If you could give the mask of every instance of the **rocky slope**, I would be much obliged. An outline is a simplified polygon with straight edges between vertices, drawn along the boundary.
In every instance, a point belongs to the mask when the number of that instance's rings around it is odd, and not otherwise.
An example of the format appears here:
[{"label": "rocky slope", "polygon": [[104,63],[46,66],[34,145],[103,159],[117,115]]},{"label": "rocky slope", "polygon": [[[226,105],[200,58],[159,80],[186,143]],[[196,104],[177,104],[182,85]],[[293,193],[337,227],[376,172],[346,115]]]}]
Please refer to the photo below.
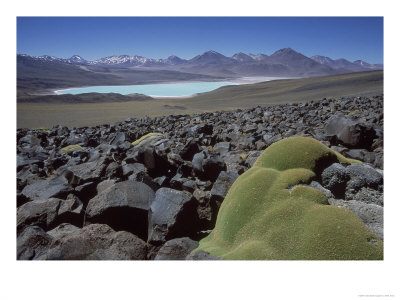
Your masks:
[{"label": "rocky slope", "polygon": [[[209,234],[214,227],[219,208],[232,183],[253,165],[264,149],[276,141],[293,136],[310,136],[349,158],[360,160],[362,164],[342,164],[322,165],[310,185],[326,194],[330,205],[346,207],[357,214],[364,223],[379,239],[383,238],[383,96],[328,99],[313,102],[272,106],[233,111],[136,119],[129,119],[117,124],[78,128],[54,127],[50,129],[17,129],[17,259],[219,259],[203,251],[190,254],[198,245],[198,241]],[[161,133],[156,135],[149,135],[132,145],[132,143],[149,133]]]}]

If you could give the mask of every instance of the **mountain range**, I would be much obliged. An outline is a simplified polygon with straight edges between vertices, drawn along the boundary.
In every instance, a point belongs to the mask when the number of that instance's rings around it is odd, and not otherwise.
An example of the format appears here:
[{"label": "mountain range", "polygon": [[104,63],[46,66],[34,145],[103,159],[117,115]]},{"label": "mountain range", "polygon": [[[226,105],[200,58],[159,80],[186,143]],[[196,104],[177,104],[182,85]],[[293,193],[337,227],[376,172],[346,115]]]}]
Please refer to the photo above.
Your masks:
[{"label": "mountain range", "polygon": [[313,70],[326,71],[332,71],[327,68],[324,68],[318,65],[327,66],[335,70],[350,71],[357,71],[378,70],[383,68],[383,64],[370,64],[361,60],[351,62],[343,58],[334,60],[326,56],[316,55],[309,58],[298,52],[290,48],[285,48],[277,51],[269,56],[265,54],[253,54],[237,53],[230,57],[225,56],[215,51],[211,50],[187,60],[173,55],[165,59],[148,58],[136,55],[132,56],[128,55],[124,55],[110,56],[91,61],[85,59],[78,55],[74,55],[66,59],[45,55],[36,57],[23,54],[20,55],[39,60],[53,62],[59,62],[76,65],[89,66],[111,66],[126,67],[147,68],[162,67],[169,68],[179,66],[179,68],[191,67],[208,65],[221,66],[229,66],[230,68],[240,65],[263,65],[261,66],[274,65],[279,66],[284,69],[306,74]]},{"label": "mountain range", "polygon": [[345,59],[338,59],[334,60],[328,57],[317,55],[308,57],[290,48],[283,48],[270,55],[262,54],[246,54],[241,52],[229,57],[211,50],[190,59],[183,59],[173,55],[165,59],[148,58],[136,55],[126,55],[110,56],[91,61],[76,55],[66,59],[45,55],[36,57],[24,54],[17,54],[17,79],[19,88],[26,88],[26,83],[31,88],[47,88],[77,86],[77,84],[85,85],[124,84],[136,84],[180,80],[219,80],[223,78],[231,78],[247,76],[305,77],[310,77],[355,72],[377,70],[384,69],[382,64],[372,64],[359,60],[352,62]]}]

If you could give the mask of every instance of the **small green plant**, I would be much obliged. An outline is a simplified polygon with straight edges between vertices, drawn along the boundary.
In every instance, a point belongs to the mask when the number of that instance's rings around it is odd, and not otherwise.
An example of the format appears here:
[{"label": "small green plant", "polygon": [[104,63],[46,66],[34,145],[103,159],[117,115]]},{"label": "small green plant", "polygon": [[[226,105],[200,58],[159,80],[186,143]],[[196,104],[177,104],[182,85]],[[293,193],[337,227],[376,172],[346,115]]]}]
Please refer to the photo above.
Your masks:
[{"label": "small green plant", "polygon": [[[215,227],[209,236],[201,240],[198,248],[194,251],[203,250],[215,256],[227,259],[253,260],[383,260],[383,244],[364,224],[359,217],[348,209],[329,205],[324,193],[308,186],[298,185],[304,183],[308,183],[315,178],[317,171],[321,171],[321,164],[328,165],[335,162],[339,162],[348,164],[353,162],[314,139],[306,137],[291,137],[275,143],[266,149],[251,168],[234,182],[220,208]],[[374,239],[377,243],[369,243]]]},{"label": "small green plant", "polygon": [[66,154],[70,152],[83,150],[83,148],[81,146],[77,145],[71,145],[67,146],[63,148],[61,148],[61,152],[62,151]]},{"label": "small green plant", "polygon": [[50,134],[52,132],[48,129],[44,128],[38,128],[35,130],[41,131],[47,134]]},{"label": "small green plant", "polygon": [[134,147],[135,146],[142,142],[144,140],[150,137],[155,136],[164,136],[160,133],[149,133],[145,135],[135,141],[131,143]]}]

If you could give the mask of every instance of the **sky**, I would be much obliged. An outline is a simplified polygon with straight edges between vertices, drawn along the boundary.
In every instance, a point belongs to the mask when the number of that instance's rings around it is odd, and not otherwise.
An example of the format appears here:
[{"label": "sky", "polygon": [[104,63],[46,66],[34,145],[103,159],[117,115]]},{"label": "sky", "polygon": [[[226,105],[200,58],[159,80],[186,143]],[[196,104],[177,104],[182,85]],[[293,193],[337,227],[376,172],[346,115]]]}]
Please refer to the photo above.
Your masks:
[{"label": "sky", "polygon": [[280,49],[289,47],[309,57],[317,54],[329,57],[333,59],[344,58],[352,61],[360,59],[370,63],[383,63],[383,17],[378,17],[17,17],[17,53],[36,56],[45,55],[68,58],[76,54],[88,60],[93,60],[112,55],[139,55],[151,58],[166,58],[173,54],[185,59],[189,59],[208,50],[214,50],[228,56],[240,52],[256,54],[261,53],[269,55]]}]

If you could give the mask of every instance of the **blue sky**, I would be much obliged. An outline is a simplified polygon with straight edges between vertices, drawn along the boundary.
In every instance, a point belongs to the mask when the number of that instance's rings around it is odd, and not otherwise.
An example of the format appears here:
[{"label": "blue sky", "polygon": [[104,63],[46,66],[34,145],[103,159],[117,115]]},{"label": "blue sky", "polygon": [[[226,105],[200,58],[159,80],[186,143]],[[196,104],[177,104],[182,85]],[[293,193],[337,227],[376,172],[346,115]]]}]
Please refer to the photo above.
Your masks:
[{"label": "blue sky", "polygon": [[307,56],[319,54],[335,59],[344,58],[353,61],[359,59],[372,63],[383,63],[383,18],[379,17],[188,17],[17,17],[17,52],[36,56],[45,54],[65,58],[77,54],[88,60],[92,60],[107,56],[124,54],[137,55],[154,58],[165,58],[173,54],[188,59],[209,50],[215,50],[227,56],[240,52],[257,54],[262,53],[269,55],[282,48],[290,47]]}]

